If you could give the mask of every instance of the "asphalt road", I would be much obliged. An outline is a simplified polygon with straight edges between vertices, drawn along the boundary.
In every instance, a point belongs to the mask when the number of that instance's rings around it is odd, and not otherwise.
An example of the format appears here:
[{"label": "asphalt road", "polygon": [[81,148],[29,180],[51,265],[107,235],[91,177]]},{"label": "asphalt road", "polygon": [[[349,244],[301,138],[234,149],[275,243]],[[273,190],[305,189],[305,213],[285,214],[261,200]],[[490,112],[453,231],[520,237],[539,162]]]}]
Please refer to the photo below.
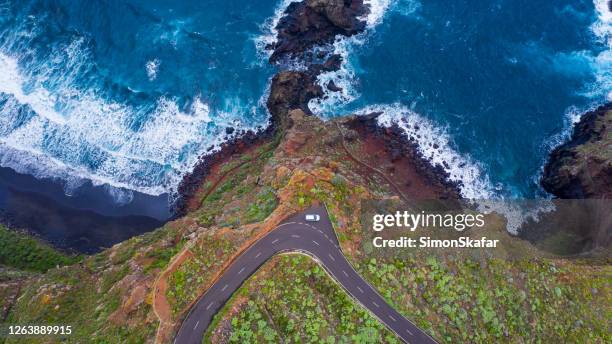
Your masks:
[{"label": "asphalt road", "polygon": [[[214,316],[246,279],[271,257],[280,252],[297,251],[304,252],[319,261],[333,278],[355,299],[407,343],[437,343],[433,339],[396,311],[357,273],[345,258],[341,251],[331,223],[325,209],[321,207],[313,207],[302,213],[297,214],[287,219],[275,229],[259,240],[242,254],[225,272],[219,279],[194,305],[183,322],[175,339],[174,344],[201,344],[203,336]],[[321,218],[319,222],[306,222],[303,216],[307,214],[319,214]]]}]

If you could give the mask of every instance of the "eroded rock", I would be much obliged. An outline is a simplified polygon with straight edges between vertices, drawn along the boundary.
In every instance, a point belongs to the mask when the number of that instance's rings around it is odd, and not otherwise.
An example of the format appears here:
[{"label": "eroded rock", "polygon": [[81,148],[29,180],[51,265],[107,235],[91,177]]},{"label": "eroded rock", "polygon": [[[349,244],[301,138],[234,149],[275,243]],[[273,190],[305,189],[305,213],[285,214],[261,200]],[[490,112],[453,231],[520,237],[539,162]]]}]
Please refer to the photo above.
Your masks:
[{"label": "eroded rock", "polygon": [[558,147],[550,154],[550,158],[545,166],[541,183],[545,190],[560,198],[570,199],[599,198],[612,199],[612,103],[608,103],[591,112],[586,113],[574,127],[571,139],[566,143]]}]

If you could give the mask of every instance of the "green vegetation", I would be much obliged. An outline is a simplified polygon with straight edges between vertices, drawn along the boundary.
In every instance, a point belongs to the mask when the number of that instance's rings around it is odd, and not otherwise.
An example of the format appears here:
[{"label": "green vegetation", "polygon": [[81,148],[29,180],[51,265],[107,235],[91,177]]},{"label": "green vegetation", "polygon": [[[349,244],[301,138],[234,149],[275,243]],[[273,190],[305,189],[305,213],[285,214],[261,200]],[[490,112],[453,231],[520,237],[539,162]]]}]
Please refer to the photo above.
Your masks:
[{"label": "green vegetation", "polygon": [[198,297],[203,288],[207,286],[214,273],[219,271],[224,262],[236,251],[239,241],[230,233],[216,235],[212,233],[205,233],[199,240],[190,250],[193,256],[181,264],[170,276],[168,280],[168,289],[166,293],[167,299],[171,306],[174,317],[182,311],[185,310],[187,305]]},{"label": "green vegetation", "polygon": [[[85,269],[74,266],[51,270],[47,271],[46,279],[53,281],[52,285],[38,282],[27,285],[22,295],[22,300],[28,300],[16,303],[7,321],[11,323],[40,324],[57,324],[72,325],[74,333],[69,336],[44,336],[28,337],[28,343],[47,343],[51,340],[74,343],[90,342],[88,343],[139,342],[154,332],[155,327],[145,323],[116,325],[109,321],[109,317],[119,306],[121,302],[121,290],[112,287],[117,281],[122,279],[125,272],[112,270],[100,276],[105,282],[100,284],[98,279],[89,274]],[[136,310],[134,315],[138,313],[146,314],[150,307],[146,304]],[[6,343],[20,342],[18,339],[10,339]]]},{"label": "green vegetation", "polygon": [[[37,278],[25,281],[22,285],[20,297],[5,321],[9,323],[25,324],[72,325],[73,333],[68,336],[33,336],[26,339],[28,343],[120,343],[144,343],[155,335],[158,323],[146,293],[134,298],[131,293],[140,288],[148,289],[153,280],[143,272],[150,274],[167,264],[166,259],[170,252],[176,252],[183,242],[173,240],[180,229],[167,226],[154,231],[128,240],[96,255],[85,257],[80,264],[51,269]],[[6,344],[22,343],[24,339],[6,339]]]},{"label": "green vegetation", "polygon": [[272,188],[266,187],[258,193],[257,197],[254,203],[249,206],[246,212],[246,222],[250,223],[262,221],[275,209],[278,203],[276,197]]},{"label": "green vegetation", "polygon": [[491,258],[482,261],[472,260],[461,260],[450,257],[443,259],[432,256],[424,260],[410,259],[379,261],[371,259],[359,265],[359,270],[364,277],[373,283],[387,301],[422,328],[427,330],[442,342],[451,343],[463,342],[482,343],[553,342],[562,338],[569,343],[608,342],[612,339],[605,314],[609,309],[609,292],[609,268],[606,276],[590,271],[588,266],[566,266],[561,262],[534,259],[514,262]]},{"label": "green vegetation", "polygon": [[0,264],[18,269],[32,271],[44,272],[54,267],[68,265],[76,262],[81,258],[77,256],[69,256],[58,251],[47,244],[27,235],[10,230],[0,225]]},{"label": "green vegetation", "polygon": [[[359,223],[362,201],[374,198],[391,198],[393,193],[378,176],[363,171],[343,153],[333,130],[320,130],[327,125],[311,115],[295,122],[296,135],[314,130],[317,138],[278,147],[278,140],[262,145],[241,156],[235,156],[221,171],[228,172],[217,186],[218,174],[207,179],[196,198],[202,202],[199,208],[153,232],[133,238],[70,266],[54,268],[57,263],[42,267],[36,264],[53,258],[37,242],[0,238],[1,257],[30,263],[36,271],[49,270],[44,274],[29,272],[0,278],[0,300],[10,300],[7,322],[23,324],[61,324],[73,326],[74,334],[66,337],[28,337],[28,343],[149,343],[154,341],[158,321],[152,306],[153,284],[179,250],[188,246],[184,260],[168,276],[166,296],[175,320],[205,290],[231,256],[264,226],[243,226],[264,220],[282,199],[284,211],[296,205],[304,207],[315,202],[326,204],[344,251],[358,271],[398,310],[443,343],[544,343],[555,342],[612,343],[609,329],[611,268],[608,261],[599,266],[590,262],[542,259],[508,260],[474,256],[394,257],[370,259],[374,250],[361,245],[363,233]],[[297,255],[283,255],[275,258],[249,279],[215,318],[204,341],[216,343],[305,342],[363,343],[398,342],[397,338],[356,303],[311,259]],[[26,258],[16,258],[12,250],[15,243],[26,246],[18,252],[35,252]],[[520,246],[513,237],[509,247]],[[19,342],[11,338],[7,343]]]},{"label": "green vegetation", "polygon": [[[394,335],[352,300],[325,272],[308,257],[300,255],[285,255],[273,259],[273,266],[268,270],[260,271],[248,280],[239,290],[237,300],[242,296],[247,296],[249,301],[242,304],[236,314],[229,314],[230,303],[215,317],[215,324],[224,321],[231,327],[230,343],[376,343],[384,342],[399,343]],[[210,326],[204,342],[218,342],[213,331],[216,326]],[[287,281],[292,281],[291,287],[287,287]]]},{"label": "green vegetation", "polygon": [[153,259],[152,263],[146,266],[144,270],[145,273],[149,273],[155,269],[162,269],[167,266],[167,265],[174,255],[176,255],[180,249],[180,246],[175,246],[170,248],[164,247],[159,247],[147,252],[146,255],[147,258],[151,258]]},{"label": "green vegetation", "polygon": [[[263,145],[257,148],[254,153],[242,155],[234,158],[223,166],[220,171],[224,178],[220,184],[206,197],[202,201],[202,207],[194,213],[200,226],[207,227],[218,225],[236,228],[243,224],[261,221],[267,217],[276,207],[278,203],[275,196],[275,191],[271,186],[260,183],[259,178],[262,174],[263,168],[271,158],[278,142],[274,141]],[[240,206],[233,206],[233,202],[240,198]],[[209,180],[206,184],[205,190],[210,190],[211,185]]]}]

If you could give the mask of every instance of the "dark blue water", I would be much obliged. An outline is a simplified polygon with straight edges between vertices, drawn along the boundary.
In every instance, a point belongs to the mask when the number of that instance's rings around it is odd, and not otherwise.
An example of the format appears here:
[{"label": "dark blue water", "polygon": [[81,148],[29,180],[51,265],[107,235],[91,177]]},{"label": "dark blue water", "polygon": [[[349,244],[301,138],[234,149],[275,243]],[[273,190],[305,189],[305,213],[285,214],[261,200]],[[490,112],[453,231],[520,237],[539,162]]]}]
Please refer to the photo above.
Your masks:
[{"label": "dark blue water", "polygon": [[[261,128],[267,125],[268,115],[264,106],[272,70],[260,46],[271,40],[271,26],[289,0],[242,1],[125,1],[0,0],[0,165],[41,178],[62,180],[64,191],[71,196],[84,186],[110,185],[115,202],[128,205],[135,197],[131,190],[155,196],[171,193],[203,154],[227,139],[226,127]],[[365,35],[337,42],[335,49],[347,59],[341,72],[321,76],[322,82],[333,78],[345,91],[311,105],[323,118],[351,112],[385,110],[384,124],[399,123],[420,143],[424,154],[434,163],[444,164],[454,180],[464,181],[464,195],[471,197],[544,197],[536,182],[547,153],[567,135],[574,115],[604,101],[611,94],[610,15],[604,0],[482,0],[460,1],[424,0],[371,0],[372,10]]]},{"label": "dark blue water", "polygon": [[276,1],[74,1],[0,0],[0,167],[0,220],[13,226],[27,228],[58,246],[89,253],[158,227],[171,216],[168,197],[201,156],[227,139],[226,127],[258,129],[267,125],[268,115],[264,106],[267,87],[272,71],[255,43],[265,31],[266,20],[274,15]]},{"label": "dark blue water", "polygon": [[2,165],[42,177],[59,177],[68,181],[67,189],[78,187],[84,179],[156,195],[172,191],[207,149],[224,141],[226,127],[257,128],[267,125],[267,114],[262,101],[272,71],[259,56],[253,39],[263,32],[261,26],[274,12],[275,1],[58,1],[0,1],[0,148],[2,152]]},{"label": "dark blue water", "polygon": [[[449,144],[459,156],[443,151],[435,153],[464,160],[448,169],[459,179],[465,178],[461,171],[466,165],[479,167],[481,183],[475,183],[482,190],[489,184],[488,192],[468,191],[477,196],[499,195],[529,198],[542,195],[537,181],[545,159],[552,146],[559,143],[570,126],[571,116],[602,102],[612,90],[612,55],[606,41],[609,37],[598,36],[592,26],[599,19],[592,0],[478,0],[464,1],[417,0],[393,2],[382,23],[360,45],[354,44],[348,49],[350,63],[346,68],[354,73],[351,83],[339,82],[352,91],[343,101],[329,101],[321,106],[329,114],[338,113],[339,107],[345,111],[352,111],[375,104],[387,104],[386,110],[396,113],[395,119],[403,118],[408,109],[430,121],[433,126],[446,128]],[[610,28],[610,21],[598,24]]]}]

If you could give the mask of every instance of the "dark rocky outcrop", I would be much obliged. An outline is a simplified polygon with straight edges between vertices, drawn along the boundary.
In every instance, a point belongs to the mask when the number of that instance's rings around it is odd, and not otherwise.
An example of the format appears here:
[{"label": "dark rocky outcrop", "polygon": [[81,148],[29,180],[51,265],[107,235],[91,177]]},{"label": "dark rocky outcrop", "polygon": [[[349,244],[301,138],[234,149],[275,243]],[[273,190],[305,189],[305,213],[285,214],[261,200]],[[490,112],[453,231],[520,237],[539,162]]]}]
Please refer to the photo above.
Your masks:
[{"label": "dark rocky outcrop", "polygon": [[574,127],[571,139],[566,143],[553,150],[548,161],[545,165],[541,184],[545,190],[560,198],[569,199],[597,198],[612,199],[612,102],[593,111],[586,113]]},{"label": "dark rocky outcrop", "polygon": [[336,71],[340,69],[342,61],[342,57],[336,54],[332,54],[324,63],[313,63],[308,66],[308,72],[313,76],[319,75],[324,72]]},{"label": "dark rocky outcrop", "polygon": [[343,89],[335,84],[333,80],[331,80],[327,83],[326,88],[329,90],[333,92],[341,92]]},{"label": "dark rocky outcrop", "polygon": [[359,18],[368,13],[369,8],[363,4],[363,0],[303,0],[305,1],[291,3],[285,11],[285,16],[281,18],[276,28],[278,32],[276,43],[266,48],[274,50],[269,62],[276,62],[285,57],[302,57],[305,52],[312,47],[332,43],[336,35],[350,36],[362,32],[367,24]]},{"label": "dark rocky outcrop", "polygon": [[[289,112],[298,109],[307,115],[313,115],[307,104],[312,99],[324,96],[324,90],[317,82],[317,78],[321,73],[339,70],[343,59],[340,55],[323,53],[311,54],[308,50],[313,47],[333,42],[335,35],[351,36],[365,30],[365,23],[359,18],[368,13],[369,9],[361,0],[306,0],[292,3],[286,10],[277,27],[278,32],[277,43],[267,48],[275,50],[270,59],[271,64],[285,57],[301,59],[308,67],[304,70],[279,71],[272,79],[267,105],[271,118],[271,123],[267,130],[258,133],[248,132],[240,135],[224,144],[219,151],[203,157],[192,173],[184,177],[179,189],[179,199],[174,203],[179,215],[185,210],[186,200],[193,196],[201,182],[210,172],[212,166],[247,146],[260,142],[277,134],[283,135],[293,124]],[[457,186],[447,181],[447,175],[441,167],[434,167],[419,155],[415,143],[407,140],[399,127],[381,128],[376,124],[376,115],[356,118],[351,125],[359,132],[373,135],[385,142],[384,149],[397,159],[410,164],[415,164],[415,168],[438,191],[442,198],[460,198]],[[342,91],[331,81],[325,87],[332,91]],[[232,134],[233,130],[229,128],[225,134]]]},{"label": "dark rocky outcrop", "polygon": [[286,113],[293,109],[300,109],[307,114],[312,114],[308,106],[308,102],[314,98],[323,96],[323,91],[321,87],[315,83],[315,76],[308,72],[298,71],[285,71],[277,73],[273,78],[269,97],[267,103],[268,109],[272,117],[272,121],[278,124],[280,128],[287,128],[289,125],[288,121],[290,120]]}]

